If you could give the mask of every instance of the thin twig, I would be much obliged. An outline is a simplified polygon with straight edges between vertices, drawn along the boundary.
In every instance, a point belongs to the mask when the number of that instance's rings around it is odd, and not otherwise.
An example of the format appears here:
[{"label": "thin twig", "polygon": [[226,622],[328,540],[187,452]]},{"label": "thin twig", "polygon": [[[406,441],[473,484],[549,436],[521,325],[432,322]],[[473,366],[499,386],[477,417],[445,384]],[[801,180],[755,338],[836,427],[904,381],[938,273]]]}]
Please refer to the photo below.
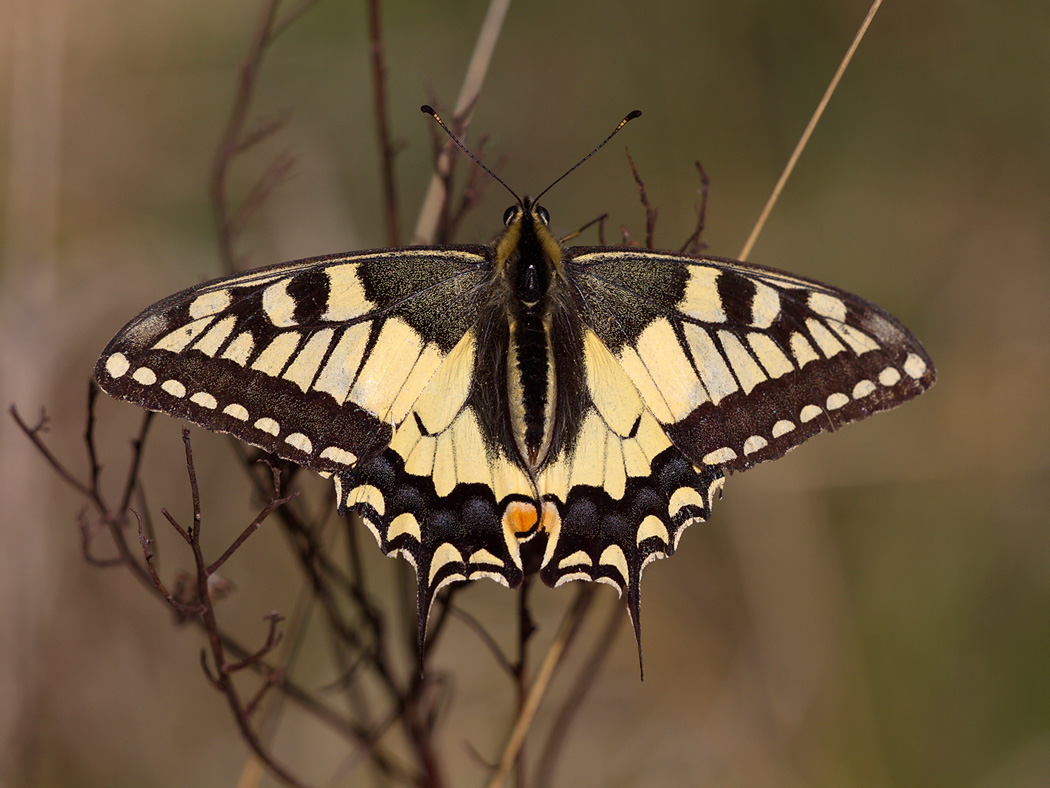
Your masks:
[{"label": "thin twig", "polygon": [[18,426],[29,439],[60,478],[87,498],[94,500],[96,491],[76,478],[51,451],[40,436],[41,433],[46,431],[49,419],[46,413],[42,408],[40,417],[35,425],[30,426],[23,420],[16,407],[12,405],[9,409],[10,414]]},{"label": "thin twig", "polygon": [[450,605],[451,613],[462,620],[479,638],[492,655],[501,668],[509,675],[514,675],[514,667],[494,638],[475,617],[458,607]]},{"label": "thin twig", "polygon": [[183,429],[187,473],[190,482],[193,511],[193,524],[187,530],[172,522],[180,531],[189,533],[196,571],[197,599],[200,605],[199,615],[207,634],[213,663],[217,673],[212,674],[203,658],[202,663],[208,676],[225,697],[243,738],[253,752],[275,776],[293,786],[303,786],[284,766],[277,762],[260,739],[252,726],[247,712],[232,678],[231,666],[225,655],[222,638],[208,589],[208,575],[200,540],[202,517],[199,490],[193,458],[189,429]]},{"label": "thin twig", "polygon": [[242,137],[256,85],[256,78],[267,46],[271,38],[280,0],[267,0],[259,19],[249,52],[240,70],[238,87],[228,119],[212,162],[210,178],[210,188],[212,208],[219,239],[219,249],[223,271],[229,275],[236,270],[236,261],[233,247],[234,238],[226,192],[226,180],[233,156],[242,149]]},{"label": "thin twig", "polygon": [[741,261],[747,259],[770,213],[810,138],[841,78],[879,8],[883,0],[874,0],[862,23],[802,134],[770,196],[738,257]]},{"label": "thin twig", "polygon": [[84,439],[88,456],[90,475],[90,488],[98,493],[101,468],[97,455],[94,438],[95,418],[95,406],[99,389],[91,379],[88,383],[87,408],[87,417],[84,434]]},{"label": "thin twig", "polygon": [[143,415],[139,430],[132,442],[132,459],[126,479],[118,513],[122,515],[129,510],[131,498],[135,490],[139,488],[139,471],[144,451],[146,438],[153,420],[154,412],[146,411]]},{"label": "thin twig", "polygon": [[583,587],[580,591],[575,601],[563,620],[557,634],[548,651],[530,688],[526,701],[517,718],[503,750],[499,764],[490,780],[487,784],[488,788],[501,788],[514,763],[556,668],[592,597],[591,588]]},{"label": "thin twig", "polygon": [[695,208],[697,219],[694,231],[683,244],[679,251],[689,254],[698,254],[704,250],[707,245],[702,239],[702,233],[705,228],[706,212],[710,185],[710,181],[699,160],[694,163],[701,179],[701,191],[700,202]]},{"label": "thin twig", "polygon": [[626,153],[632,174],[638,188],[640,200],[645,211],[646,219],[645,249],[653,249],[655,227],[658,215],[658,209],[653,207],[648,198],[644,182],[640,176],[633,160],[628,150]]},{"label": "thin twig", "polygon": [[278,468],[271,466],[274,486],[273,497],[252,521],[231,544],[223,554],[207,568],[207,573],[210,575],[215,573],[233,554],[261,525],[274,511],[298,496],[298,490],[293,491],[289,496],[280,497],[280,472]]},{"label": "thin twig", "polygon": [[551,785],[555,764],[568,738],[568,731],[587,695],[593,687],[606,660],[613,652],[611,647],[625,620],[622,608],[618,605],[613,605],[604,628],[592,647],[588,658],[580,669],[571,690],[560,702],[561,708],[550,728],[535,771],[534,780],[535,785]]},{"label": "thin twig", "polygon": [[[484,20],[453,111],[454,126],[462,133],[468,125],[486,74],[510,4],[510,0],[491,0]],[[449,141],[439,157],[421,208],[414,234],[415,243],[432,243],[438,227],[440,217],[448,197],[442,175],[447,172],[454,149]]]},{"label": "thin twig", "polygon": [[592,226],[598,224],[599,245],[604,246],[604,222],[608,217],[609,213],[605,213],[586,223],[578,229],[567,235],[560,238],[559,242],[564,244],[571,240],[575,239]]},{"label": "thin twig", "polygon": [[395,247],[399,245],[399,226],[398,205],[394,172],[395,149],[390,134],[386,95],[386,68],[384,60],[379,0],[369,0],[368,8],[373,87],[373,103],[375,114],[376,129],[380,150],[381,177],[388,246]]}]

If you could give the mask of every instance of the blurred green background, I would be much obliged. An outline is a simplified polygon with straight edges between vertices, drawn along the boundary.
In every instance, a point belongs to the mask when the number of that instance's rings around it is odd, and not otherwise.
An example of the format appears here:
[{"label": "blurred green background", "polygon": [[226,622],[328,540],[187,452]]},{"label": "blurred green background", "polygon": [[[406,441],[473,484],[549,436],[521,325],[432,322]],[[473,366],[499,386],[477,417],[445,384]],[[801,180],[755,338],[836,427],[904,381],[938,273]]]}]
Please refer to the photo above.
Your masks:
[{"label": "blurred green background", "polygon": [[[750,259],[835,283],[897,314],[924,342],[938,365],[939,383],[923,398],[730,480],[712,522],[689,530],[674,558],[650,567],[644,585],[645,682],[639,683],[634,643],[626,627],[566,743],[555,784],[622,786],[1029,786],[1050,784],[1050,47],[1050,3],[889,0],[879,13]],[[84,392],[97,354],[124,321],[163,295],[220,273],[207,194],[207,173],[260,5],[179,0],[1,0],[0,5],[0,332],[0,401],[33,418],[46,407],[54,451],[82,474]],[[562,234],[605,212],[641,239],[645,221],[622,149],[627,145],[660,212],[656,245],[676,248],[693,229],[697,157],[712,178],[706,237],[711,254],[735,256],[869,4],[863,0],[513,3],[466,142],[491,134],[485,156],[518,191],[535,193],[596,144],[626,111],[640,107],[645,116],[544,200]],[[125,572],[89,568],[81,559],[75,520],[82,502],[57,479],[5,415],[0,427],[0,785],[233,785],[247,758],[222,701],[200,674],[198,632],[180,628]],[[295,169],[255,216],[240,246],[253,265],[384,244],[364,5],[326,0],[305,16],[273,47],[260,78],[256,116],[292,112],[288,127],[235,167],[230,190],[240,196],[274,155],[294,154]],[[455,97],[487,4],[470,1],[384,4],[391,123],[404,148],[396,161],[406,239],[430,175],[430,122],[417,108],[433,94],[449,108]],[[439,744],[454,785],[479,785],[485,773],[472,750],[494,759],[511,719],[512,689],[468,629],[453,622],[433,660],[454,677]],[[264,612],[293,610],[299,593],[281,536],[262,530],[227,571],[238,589],[223,611],[247,640],[262,641]],[[150,507],[189,512],[177,423],[156,423],[145,467]],[[227,442],[194,432],[207,513],[249,504],[223,477],[236,462]],[[279,751],[319,783],[339,773],[345,745],[294,726],[282,728]],[[117,496],[138,411],[106,400],[98,410],[109,494]],[[484,581],[459,596],[511,648],[517,597]],[[508,197],[492,186],[457,240],[486,242],[498,228]],[[531,599],[546,638],[573,593],[537,587]],[[215,517],[218,546],[244,521]],[[188,568],[188,556],[169,549],[163,571]],[[367,539],[375,574],[395,571]],[[370,784],[367,772],[351,772],[329,784]],[[612,589],[600,588],[599,608],[617,605]]]}]

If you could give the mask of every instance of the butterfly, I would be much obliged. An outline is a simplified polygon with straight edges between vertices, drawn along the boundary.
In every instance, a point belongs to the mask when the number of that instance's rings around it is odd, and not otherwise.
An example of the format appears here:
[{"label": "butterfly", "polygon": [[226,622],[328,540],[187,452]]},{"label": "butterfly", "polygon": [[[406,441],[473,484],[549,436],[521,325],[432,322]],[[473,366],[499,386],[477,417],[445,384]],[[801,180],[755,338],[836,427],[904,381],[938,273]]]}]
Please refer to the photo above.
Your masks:
[{"label": "butterfly", "polygon": [[123,327],[103,351],[94,372],[98,386],[115,397],[224,433],[334,479],[340,513],[356,512],[373,533],[383,553],[403,556],[416,570],[420,646],[433,598],[446,584],[486,577],[513,589],[534,566],[550,587],[578,579],[607,583],[624,596],[640,643],[640,576],[650,562],[673,554],[686,527],[707,519],[728,475],[778,457],[813,436],[896,406],[926,391],[935,381],[934,364],[918,340],[897,320],[869,301],[818,281],[740,261],[640,248],[604,246],[567,248],[551,233],[549,214],[536,200],[516,198],[494,243],[376,249],[282,263],[190,287],[149,307]]}]

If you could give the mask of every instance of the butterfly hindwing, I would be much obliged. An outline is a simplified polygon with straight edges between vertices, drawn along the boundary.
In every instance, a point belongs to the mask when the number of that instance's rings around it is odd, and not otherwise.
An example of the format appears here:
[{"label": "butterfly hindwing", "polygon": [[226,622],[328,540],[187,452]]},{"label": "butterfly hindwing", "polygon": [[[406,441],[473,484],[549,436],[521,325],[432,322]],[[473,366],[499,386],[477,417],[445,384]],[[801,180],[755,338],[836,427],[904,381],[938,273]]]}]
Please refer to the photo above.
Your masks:
[{"label": "butterfly hindwing", "polygon": [[340,506],[356,510],[373,532],[385,554],[403,555],[416,569],[421,642],[433,595],[449,582],[487,577],[512,588],[519,585],[523,576],[518,534],[534,534],[537,520],[532,483],[496,439],[479,414],[477,376],[478,334],[471,328],[448,355],[396,429],[388,447],[379,457],[336,475]]},{"label": "butterfly hindwing", "polygon": [[934,382],[934,369],[923,347],[900,323],[870,302],[827,285],[757,265],[643,250],[571,249],[571,265],[583,318],[611,351],[673,443],[695,464],[737,472],[779,456],[808,438],[897,405],[921,393]]},{"label": "butterfly hindwing", "polygon": [[393,435],[392,425],[401,421],[437,369],[476,320],[477,303],[469,296],[485,273],[485,246],[435,250],[393,249],[318,258],[264,268],[184,290],[148,308],[124,327],[105,349],[96,368],[95,379],[110,394],[238,438],[316,471],[338,472],[382,451]]}]

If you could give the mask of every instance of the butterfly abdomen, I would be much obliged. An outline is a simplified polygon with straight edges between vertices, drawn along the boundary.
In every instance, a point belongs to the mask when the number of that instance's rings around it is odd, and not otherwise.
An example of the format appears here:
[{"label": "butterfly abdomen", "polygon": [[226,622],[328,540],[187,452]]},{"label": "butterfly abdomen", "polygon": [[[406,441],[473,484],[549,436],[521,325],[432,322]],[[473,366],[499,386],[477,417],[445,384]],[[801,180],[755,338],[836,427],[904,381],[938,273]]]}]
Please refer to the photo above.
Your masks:
[{"label": "butterfly abdomen", "polygon": [[557,394],[556,389],[548,321],[534,311],[526,309],[519,318],[511,321],[510,340],[510,351],[507,358],[508,370],[508,398],[513,431],[523,458],[529,467],[535,469],[542,460],[550,443],[553,424],[552,414]]}]

